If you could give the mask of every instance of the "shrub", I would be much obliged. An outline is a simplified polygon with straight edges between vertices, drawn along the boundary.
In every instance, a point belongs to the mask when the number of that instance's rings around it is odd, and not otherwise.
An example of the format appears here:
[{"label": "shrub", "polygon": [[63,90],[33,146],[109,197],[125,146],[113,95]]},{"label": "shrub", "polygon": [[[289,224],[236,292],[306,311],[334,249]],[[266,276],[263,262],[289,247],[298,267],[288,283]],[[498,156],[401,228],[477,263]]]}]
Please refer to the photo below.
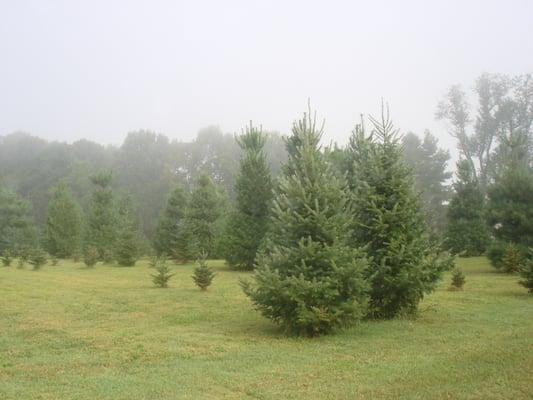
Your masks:
[{"label": "shrub", "polygon": [[2,263],[5,267],[9,267],[11,265],[12,261],[12,255],[10,250],[8,249],[6,249],[2,254],[1,258],[2,262]]},{"label": "shrub", "polygon": [[52,266],[57,266],[59,262],[59,259],[55,256],[51,256],[50,261]]},{"label": "shrub", "polygon": [[104,249],[102,253],[102,260],[104,264],[112,264],[114,261],[114,255],[112,250],[110,249]]},{"label": "shrub", "polygon": [[462,290],[465,283],[465,276],[461,269],[457,268],[454,268],[452,272],[451,290]]},{"label": "shrub", "polygon": [[194,273],[192,277],[196,285],[203,291],[207,290],[207,289],[211,284],[215,274],[210,267],[208,267],[206,260],[206,256],[205,252],[197,261],[199,266],[195,268]]},{"label": "shrub", "polygon": [[97,248],[95,246],[91,246],[86,249],[84,256],[84,262],[86,266],[90,268],[94,266],[98,261],[99,257],[99,253]]},{"label": "shrub", "polygon": [[47,254],[41,248],[37,248],[32,251],[29,257],[29,258],[28,262],[33,266],[33,270],[38,270],[47,263]]},{"label": "shrub", "polygon": [[167,266],[166,259],[162,258],[158,258],[155,263],[154,267],[157,273],[155,274],[151,274],[153,283],[160,288],[166,288],[170,279],[174,274],[170,274],[171,269]]}]

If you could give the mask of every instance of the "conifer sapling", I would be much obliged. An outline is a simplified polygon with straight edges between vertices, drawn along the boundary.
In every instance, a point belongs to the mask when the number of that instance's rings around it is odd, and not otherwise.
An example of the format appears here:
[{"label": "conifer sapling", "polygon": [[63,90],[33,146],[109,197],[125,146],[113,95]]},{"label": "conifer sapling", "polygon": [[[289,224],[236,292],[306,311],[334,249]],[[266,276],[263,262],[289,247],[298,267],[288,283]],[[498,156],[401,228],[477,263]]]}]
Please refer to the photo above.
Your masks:
[{"label": "conifer sapling", "polygon": [[171,270],[168,266],[165,258],[158,257],[154,265],[155,271],[156,269],[156,274],[151,274],[152,280],[155,285],[160,288],[164,288],[168,287],[168,282],[174,274],[170,274]]},{"label": "conifer sapling", "polygon": [[12,255],[10,250],[8,249],[6,249],[2,254],[1,258],[2,262],[2,263],[5,267],[9,267],[11,265],[12,259]]},{"label": "conifer sapling", "polygon": [[192,277],[196,285],[203,291],[207,290],[207,289],[211,284],[213,279],[216,274],[212,270],[207,264],[206,259],[207,255],[204,251],[201,255],[197,261],[199,266],[195,268],[194,273]]},{"label": "conifer sapling", "polygon": [[98,261],[99,257],[99,253],[97,248],[94,246],[89,246],[85,251],[84,258],[83,260],[86,266],[90,268],[94,267],[94,266]]},{"label": "conifer sapling", "polygon": [[465,282],[465,276],[461,269],[457,268],[452,269],[452,273],[451,290],[462,290]]},{"label": "conifer sapling", "polygon": [[47,254],[40,248],[36,248],[30,254],[28,262],[33,266],[33,270],[38,270],[47,263]]}]

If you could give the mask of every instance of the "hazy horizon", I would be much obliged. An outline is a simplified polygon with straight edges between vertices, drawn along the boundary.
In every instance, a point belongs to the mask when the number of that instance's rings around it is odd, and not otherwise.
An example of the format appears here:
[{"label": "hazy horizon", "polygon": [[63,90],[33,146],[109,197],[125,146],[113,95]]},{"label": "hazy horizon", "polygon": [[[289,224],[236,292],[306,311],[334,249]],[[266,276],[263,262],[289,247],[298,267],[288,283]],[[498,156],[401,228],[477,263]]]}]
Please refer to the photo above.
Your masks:
[{"label": "hazy horizon", "polygon": [[514,75],[533,72],[533,1],[514,1],[364,2],[268,2],[250,1],[210,2],[101,2],[20,1],[0,3],[0,52],[0,135],[23,131],[46,139],[72,142],[84,138],[105,144],[120,144],[128,132],[143,129],[162,133],[173,139],[188,141],[203,127],[216,124],[225,133],[238,132],[251,120],[270,131],[289,132],[292,122],[306,110],[308,97],[319,118],[326,118],[325,140],[344,143],[361,114],[378,113],[382,97],[389,104],[395,125],[403,132],[412,131],[421,135],[426,128],[438,137],[443,148],[454,149],[454,140],[447,135],[444,125],[434,119],[435,106],[450,85],[459,84],[470,90],[475,79],[484,72]]}]

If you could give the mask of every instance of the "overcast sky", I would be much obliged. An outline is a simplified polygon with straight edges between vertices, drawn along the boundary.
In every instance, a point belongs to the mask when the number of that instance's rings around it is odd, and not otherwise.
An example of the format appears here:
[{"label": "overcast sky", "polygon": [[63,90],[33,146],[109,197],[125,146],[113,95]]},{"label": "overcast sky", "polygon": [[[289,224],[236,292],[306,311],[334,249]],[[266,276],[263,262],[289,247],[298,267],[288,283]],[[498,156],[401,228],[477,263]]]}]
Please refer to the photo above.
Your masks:
[{"label": "overcast sky", "polygon": [[434,120],[435,105],[450,85],[456,83],[471,87],[475,78],[484,72],[515,74],[533,72],[533,1],[325,1],[112,1],[0,0],[0,135],[20,130],[49,139],[71,141],[84,137],[103,143],[120,144],[129,130],[150,129],[178,139],[191,140],[203,126],[216,124],[225,132],[239,131],[250,119],[267,129],[287,133],[293,120],[305,110],[308,96],[321,117],[326,117],[326,139],[345,142],[360,113],[378,112],[381,97],[388,101],[396,125],[404,131],[423,132],[427,127],[438,135],[443,145],[454,146],[441,123]]}]

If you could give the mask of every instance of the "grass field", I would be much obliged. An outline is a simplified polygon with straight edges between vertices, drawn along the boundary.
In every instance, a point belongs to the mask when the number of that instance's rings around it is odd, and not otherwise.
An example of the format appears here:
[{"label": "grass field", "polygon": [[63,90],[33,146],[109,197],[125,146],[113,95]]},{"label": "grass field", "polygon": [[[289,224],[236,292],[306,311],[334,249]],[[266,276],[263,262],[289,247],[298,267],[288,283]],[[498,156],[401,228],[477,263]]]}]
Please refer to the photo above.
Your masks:
[{"label": "grass field", "polygon": [[446,275],[439,289],[422,303],[420,315],[416,320],[369,321],[334,335],[312,339],[286,337],[251,308],[238,285],[238,279],[246,274],[229,271],[221,262],[211,262],[218,273],[210,290],[204,293],[196,289],[191,280],[192,266],[174,266],[176,273],[167,289],[154,289],[148,276],[152,272],[144,261],[132,268],[98,265],[92,270],[63,260],[59,266],[45,266],[42,271],[20,270],[13,266],[0,268],[0,399],[308,399],[533,399],[533,297],[516,283],[517,277],[494,274],[484,258],[460,259],[467,281],[463,292],[448,292],[450,275]]}]

